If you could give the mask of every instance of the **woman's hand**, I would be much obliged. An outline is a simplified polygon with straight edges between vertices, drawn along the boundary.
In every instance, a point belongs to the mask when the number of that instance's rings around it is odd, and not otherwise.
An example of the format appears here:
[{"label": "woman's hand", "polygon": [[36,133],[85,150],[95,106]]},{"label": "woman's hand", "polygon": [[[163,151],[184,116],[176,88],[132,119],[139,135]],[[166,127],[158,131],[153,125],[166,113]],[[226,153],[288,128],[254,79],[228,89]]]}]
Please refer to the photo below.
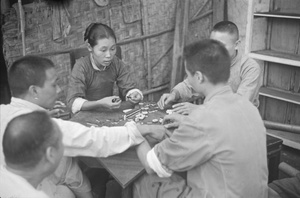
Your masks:
[{"label": "woman's hand", "polygon": [[127,99],[131,102],[136,104],[137,103],[141,101],[142,99],[142,95],[137,91],[132,92],[129,96],[128,94]]},{"label": "woman's hand", "polygon": [[98,101],[100,105],[100,106],[110,109],[116,109],[120,108],[122,100],[121,102],[121,99],[117,96],[108,96],[110,97],[106,97],[99,100]]}]

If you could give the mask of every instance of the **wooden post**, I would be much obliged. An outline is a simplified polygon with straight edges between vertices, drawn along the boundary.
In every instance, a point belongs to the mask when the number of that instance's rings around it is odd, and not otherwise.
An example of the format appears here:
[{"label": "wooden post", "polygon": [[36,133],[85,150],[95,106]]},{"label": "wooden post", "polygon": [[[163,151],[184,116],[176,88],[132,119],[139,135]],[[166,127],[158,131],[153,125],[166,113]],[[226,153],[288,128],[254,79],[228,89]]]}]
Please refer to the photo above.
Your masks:
[{"label": "wooden post", "polygon": [[18,0],[18,5],[20,16],[20,20],[19,18],[20,22],[21,35],[22,39],[22,55],[25,56],[26,54],[25,38],[25,31],[24,20],[25,22],[24,16],[24,12],[22,8],[22,4],[21,0]]},{"label": "wooden post", "polygon": [[224,15],[225,15],[224,11],[225,5],[225,1],[223,0],[214,0],[212,1],[213,5],[213,21],[212,25],[214,25],[219,22],[224,20]]},{"label": "wooden post", "polygon": [[248,1],[248,7],[247,20],[246,33],[245,50],[245,54],[249,54],[251,51],[252,37],[253,21],[253,8],[254,10],[253,0],[249,0],[251,1]]},{"label": "wooden post", "polygon": [[185,73],[184,71],[183,60],[183,52],[185,44],[186,30],[187,32],[188,26],[188,21],[189,15],[188,17],[189,9],[189,0],[177,0],[176,11],[175,33],[174,38],[173,59],[172,65],[171,84],[171,88],[172,88],[177,84],[183,80],[183,77]]},{"label": "wooden post", "polygon": [[[150,38],[145,38],[144,42],[143,40],[144,48],[144,56],[146,61],[145,63],[147,67],[147,87],[149,91],[152,87],[152,72],[150,56]],[[145,5],[143,7],[143,23],[144,25],[143,30],[145,34],[149,34],[149,29],[148,24],[149,22],[147,9]],[[150,94],[148,96],[148,101],[153,101],[153,96],[154,95]]]}]

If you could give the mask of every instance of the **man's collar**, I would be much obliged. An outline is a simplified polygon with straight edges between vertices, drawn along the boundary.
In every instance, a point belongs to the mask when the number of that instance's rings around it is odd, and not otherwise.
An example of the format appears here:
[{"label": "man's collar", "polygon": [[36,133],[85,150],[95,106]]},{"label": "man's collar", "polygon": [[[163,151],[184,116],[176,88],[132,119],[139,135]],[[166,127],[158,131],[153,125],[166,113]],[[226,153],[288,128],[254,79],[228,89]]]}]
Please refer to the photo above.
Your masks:
[{"label": "man's collar", "polygon": [[231,68],[234,64],[235,65],[236,62],[240,59],[241,55],[237,49],[236,51],[236,55],[235,56],[231,61]]},{"label": "man's collar", "polygon": [[97,70],[98,71],[102,71],[106,70],[107,67],[106,66],[102,66],[101,64],[102,69],[101,69],[98,67],[97,66],[93,57],[92,53],[90,53],[91,64],[92,64],[93,69]]},{"label": "man's collar", "polygon": [[224,85],[224,86],[217,88],[210,93],[205,97],[204,103],[208,102],[209,101],[214,97],[217,95],[221,95],[225,93],[231,92],[232,94],[232,88],[228,85]]},{"label": "man's collar", "polygon": [[19,107],[23,107],[27,108],[31,110],[41,110],[45,111],[45,109],[38,105],[23,99],[19,98],[12,97],[11,100],[11,104],[13,105],[17,105]]}]

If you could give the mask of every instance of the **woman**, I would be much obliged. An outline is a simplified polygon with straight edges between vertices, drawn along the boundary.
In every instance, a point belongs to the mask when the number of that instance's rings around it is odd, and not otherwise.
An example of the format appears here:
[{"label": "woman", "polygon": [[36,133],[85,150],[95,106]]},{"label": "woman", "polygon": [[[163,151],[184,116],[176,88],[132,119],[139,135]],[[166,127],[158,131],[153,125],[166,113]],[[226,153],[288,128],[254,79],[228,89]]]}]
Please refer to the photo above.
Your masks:
[{"label": "woman", "polygon": [[116,37],[113,30],[105,24],[97,23],[92,23],[87,28],[84,35],[84,39],[87,43],[87,47],[91,54],[78,60],[77,60],[73,69],[69,83],[67,101],[69,106],[72,110],[73,113],[84,110],[91,110],[101,108],[115,109],[120,107],[121,101],[118,96],[113,96],[113,88],[115,81],[119,89],[120,97],[128,100],[133,103],[137,103],[143,99],[143,95],[141,91],[135,88],[136,86],[132,79],[131,79],[129,71],[126,69],[126,65],[116,56],[115,56],[117,48],[116,43]]}]

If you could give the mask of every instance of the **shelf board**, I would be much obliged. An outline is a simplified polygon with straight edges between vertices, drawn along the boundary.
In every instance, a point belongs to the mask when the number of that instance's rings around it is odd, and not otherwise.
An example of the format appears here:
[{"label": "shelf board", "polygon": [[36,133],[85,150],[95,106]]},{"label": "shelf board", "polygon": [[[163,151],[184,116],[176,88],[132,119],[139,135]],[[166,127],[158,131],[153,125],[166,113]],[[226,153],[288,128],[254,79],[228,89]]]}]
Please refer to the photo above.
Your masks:
[{"label": "shelf board", "polygon": [[299,67],[300,67],[300,55],[296,54],[291,54],[280,52],[275,51],[271,50],[262,50],[258,51],[253,51],[249,53],[249,56],[255,59],[272,62],[277,63],[294,66]]},{"label": "shelf board", "polygon": [[299,21],[300,17],[300,14],[294,13],[288,13],[272,12],[258,12],[254,13],[254,16],[257,17],[264,17],[277,18],[292,19],[298,19]]},{"label": "shelf board", "polygon": [[259,93],[260,95],[276,99],[292,103],[300,105],[300,94],[292,93],[285,91],[280,90],[272,88],[265,87],[261,87],[259,91]]},{"label": "shelf board", "polygon": [[295,149],[300,150],[300,134],[294,133],[283,131],[275,130],[271,129],[267,129],[267,134],[272,136],[275,137],[279,138],[283,140],[283,144],[287,146],[291,147]]}]

